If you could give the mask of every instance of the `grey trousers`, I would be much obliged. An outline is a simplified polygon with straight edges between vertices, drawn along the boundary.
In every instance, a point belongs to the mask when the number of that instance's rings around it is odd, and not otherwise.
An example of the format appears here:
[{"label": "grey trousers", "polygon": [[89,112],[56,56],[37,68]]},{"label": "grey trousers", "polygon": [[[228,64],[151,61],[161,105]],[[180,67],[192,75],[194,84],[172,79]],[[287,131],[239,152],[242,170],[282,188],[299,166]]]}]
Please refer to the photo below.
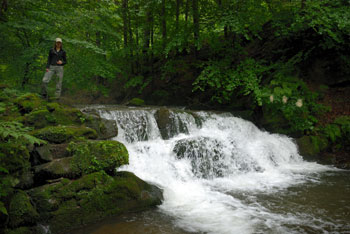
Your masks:
[{"label": "grey trousers", "polygon": [[62,86],[63,75],[64,71],[63,66],[53,66],[51,65],[48,72],[46,72],[42,80],[42,94],[43,96],[47,96],[47,89],[48,85],[54,74],[58,77],[58,80],[56,84],[56,90],[55,94],[56,98],[59,98],[61,94]]}]

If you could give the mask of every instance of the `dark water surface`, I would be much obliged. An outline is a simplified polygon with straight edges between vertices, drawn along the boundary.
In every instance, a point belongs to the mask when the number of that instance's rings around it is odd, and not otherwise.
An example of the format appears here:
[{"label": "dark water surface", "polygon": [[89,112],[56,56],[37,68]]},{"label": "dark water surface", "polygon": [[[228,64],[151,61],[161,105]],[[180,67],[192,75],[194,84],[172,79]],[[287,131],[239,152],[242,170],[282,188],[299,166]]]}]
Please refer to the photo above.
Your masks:
[{"label": "dark water surface", "polygon": [[[263,217],[266,216],[266,223],[260,225],[255,227],[253,233],[284,233],[288,230],[292,233],[350,233],[350,171],[336,171],[332,172],[324,172],[314,177],[314,179],[308,182],[290,187],[275,193],[260,193],[256,192],[248,193],[231,193],[231,195],[251,207],[259,207],[259,210],[263,210],[260,215]],[[163,213],[158,209],[137,213],[131,213],[104,220],[96,224],[90,225],[71,232],[71,234],[139,234],[143,233],[154,234],[186,234],[191,233],[176,226],[176,217],[171,217]],[[276,223],[269,224],[272,219],[275,222],[281,222],[277,225]],[[276,229],[276,225],[281,227]],[[268,228],[270,225],[274,228]]]}]

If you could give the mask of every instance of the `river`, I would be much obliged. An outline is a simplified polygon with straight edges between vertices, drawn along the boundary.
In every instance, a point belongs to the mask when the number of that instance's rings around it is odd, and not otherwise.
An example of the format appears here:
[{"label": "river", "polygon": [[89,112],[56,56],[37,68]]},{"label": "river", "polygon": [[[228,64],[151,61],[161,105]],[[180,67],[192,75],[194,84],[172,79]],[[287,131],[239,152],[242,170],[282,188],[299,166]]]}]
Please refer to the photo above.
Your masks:
[{"label": "river", "polygon": [[[200,233],[226,234],[241,233],[350,233],[350,172],[306,161],[299,155],[297,147],[292,139],[286,136],[262,131],[251,122],[235,117],[228,113],[202,112],[190,112],[172,109],[169,117],[174,125],[160,131],[155,116],[158,108],[131,108],[107,106],[89,106],[84,109],[94,109],[103,117],[117,121],[119,132],[117,140],[125,144],[130,154],[130,164],[118,169],[131,171],[144,180],[163,189],[164,201],[157,209],[140,213],[133,213],[111,218],[75,231],[74,233],[94,234],[135,233],[167,233],[171,234]],[[164,130],[169,137],[164,138]]]}]

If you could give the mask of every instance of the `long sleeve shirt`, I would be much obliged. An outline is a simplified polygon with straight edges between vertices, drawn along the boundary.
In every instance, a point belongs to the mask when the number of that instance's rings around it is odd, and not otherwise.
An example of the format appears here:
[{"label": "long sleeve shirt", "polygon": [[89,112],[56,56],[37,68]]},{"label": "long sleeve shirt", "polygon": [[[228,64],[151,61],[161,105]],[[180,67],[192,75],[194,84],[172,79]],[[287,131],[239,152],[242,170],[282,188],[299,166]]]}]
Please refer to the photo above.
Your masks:
[{"label": "long sleeve shirt", "polygon": [[[62,49],[58,51],[57,52],[55,48],[51,48],[49,52],[48,59],[47,63],[46,68],[48,68],[51,66],[49,65],[60,66],[64,66],[67,62],[66,56],[66,52]],[[57,63],[60,59],[62,62],[62,64],[57,64]]]}]

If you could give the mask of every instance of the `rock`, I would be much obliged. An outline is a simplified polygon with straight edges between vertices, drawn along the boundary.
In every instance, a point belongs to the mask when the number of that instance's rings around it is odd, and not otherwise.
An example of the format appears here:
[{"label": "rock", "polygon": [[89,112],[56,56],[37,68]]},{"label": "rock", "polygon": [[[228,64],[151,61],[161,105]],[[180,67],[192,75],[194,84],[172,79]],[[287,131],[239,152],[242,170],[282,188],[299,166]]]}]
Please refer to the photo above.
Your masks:
[{"label": "rock", "polygon": [[143,106],[145,105],[145,101],[143,99],[137,98],[132,98],[128,103],[128,105],[133,106]]},{"label": "rock", "polygon": [[222,176],[222,170],[225,166],[220,159],[224,157],[223,149],[223,145],[218,141],[216,139],[212,139],[208,137],[194,137],[192,138],[184,139],[177,141],[173,150],[176,155],[178,159],[187,158],[191,159],[192,170],[196,176],[203,178],[208,178],[213,177]]},{"label": "rock", "polygon": [[43,146],[35,147],[34,149],[31,153],[31,161],[32,165],[39,165],[45,163],[53,161],[51,160],[67,157],[69,157],[69,153],[67,149],[68,145],[68,143],[63,143],[65,144],[48,144]]},{"label": "rock", "polygon": [[159,129],[163,139],[169,139],[177,134],[181,133],[185,133],[188,134],[188,130],[186,126],[181,120],[181,119],[168,109],[164,108],[160,108],[155,114],[155,116],[157,123]]},{"label": "rock", "polygon": [[104,140],[112,138],[117,136],[118,134],[118,128],[115,120],[109,120],[102,118],[97,114],[86,114],[88,117],[85,123],[86,126],[93,129],[97,132],[98,136],[98,139]]},{"label": "rock", "polygon": [[37,147],[36,146],[32,152],[32,158],[31,160],[33,165],[36,165],[48,162],[51,162],[53,159],[50,149],[50,145],[48,144],[46,145]]},{"label": "rock", "polygon": [[0,165],[6,165],[6,169],[11,173],[19,173],[27,171],[30,167],[30,161],[29,163],[30,156],[29,152],[24,142],[23,145],[21,142],[15,143],[8,142],[6,143],[0,142]]},{"label": "rock", "polygon": [[66,157],[68,158],[56,159],[50,162],[37,166],[34,167],[35,176],[35,180],[36,184],[41,184],[45,181],[50,179],[54,179],[62,177],[69,178],[76,178],[80,175],[80,171],[79,170],[75,170],[72,166],[72,157]]},{"label": "rock", "polygon": [[102,171],[83,176],[82,178],[72,181],[65,179],[60,182],[55,184],[45,185],[31,190],[31,195],[41,216],[41,220],[49,224],[52,233],[58,233],[90,223],[95,222],[109,216],[121,214],[126,212],[142,210],[150,208],[160,204],[162,199],[162,191],[158,188],[143,181],[130,172],[119,172],[113,177],[108,175]]},{"label": "rock", "polygon": [[20,228],[10,229],[5,230],[5,234],[38,234],[38,233],[40,234],[41,232],[36,232],[38,231],[34,228],[32,227],[18,227]]},{"label": "rock", "polygon": [[34,225],[38,219],[39,215],[31,203],[30,198],[24,191],[20,190],[18,190],[11,199],[9,207],[9,223],[8,225],[13,228],[16,227],[28,225]]},{"label": "rock", "polygon": [[27,94],[25,94],[19,97],[14,100],[14,103],[18,105],[19,109],[22,114],[28,113],[36,109],[40,109],[40,108],[44,107],[46,102],[40,98],[37,94],[31,93]]},{"label": "rock", "polygon": [[77,143],[70,143],[68,149],[72,156],[73,155],[72,163],[72,167],[75,171],[79,171],[83,174],[87,174],[98,171],[103,170],[112,176],[115,172],[115,168],[122,166],[120,165],[128,164],[129,160],[128,152],[125,146],[121,143],[116,141],[106,140],[102,140],[100,141],[88,141]]},{"label": "rock", "polygon": [[90,128],[85,127],[69,126],[50,126],[37,130],[33,131],[32,134],[36,137],[47,141],[51,143],[56,143],[58,144],[70,141],[72,139],[78,137],[85,137],[91,139],[96,139],[97,135],[96,131]]},{"label": "rock", "polygon": [[299,151],[301,155],[309,157],[311,159],[317,159],[317,158],[322,151],[326,149],[329,145],[329,144],[328,140],[324,137],[318,136],[304,136],[296,140],[297,143],[299,148]]},{"label": "rock", "polygon": [[20,175],[19,182],[15,187],[17,188],[24,189],[28,189],[32,187],[33,187],[34,181],[34,176],[33,172],[29,171],[26,171],[22,174]]}]

